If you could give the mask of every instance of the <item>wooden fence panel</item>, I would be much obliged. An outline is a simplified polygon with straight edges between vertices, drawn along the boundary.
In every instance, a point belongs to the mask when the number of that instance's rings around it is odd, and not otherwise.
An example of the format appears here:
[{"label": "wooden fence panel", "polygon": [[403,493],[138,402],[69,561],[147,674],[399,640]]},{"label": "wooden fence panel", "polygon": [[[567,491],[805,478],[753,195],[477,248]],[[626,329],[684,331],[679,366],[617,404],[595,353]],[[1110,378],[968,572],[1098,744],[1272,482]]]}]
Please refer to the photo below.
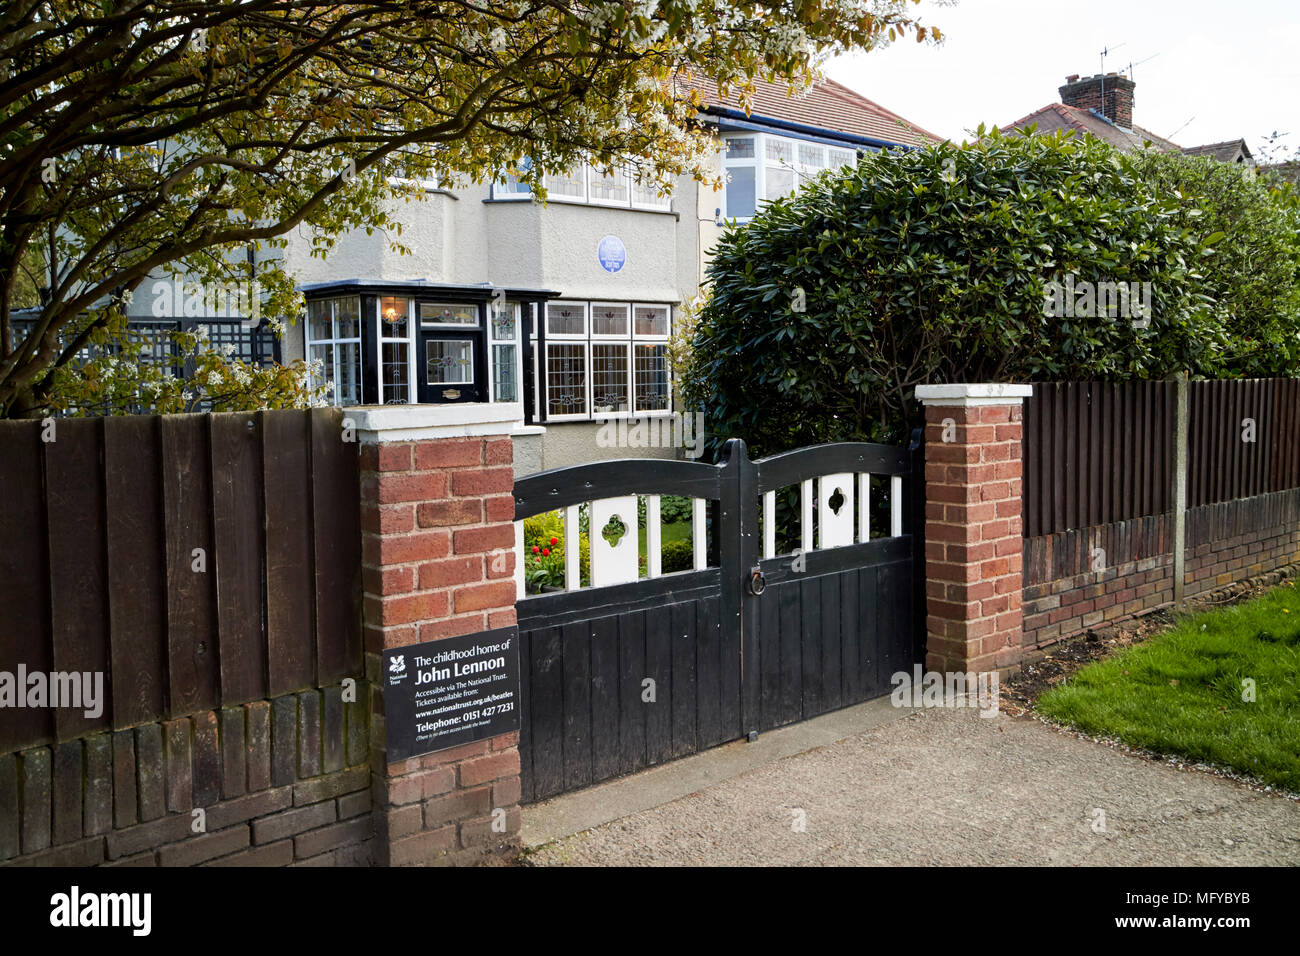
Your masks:
[{"label": "wooden fence panel", "polygon": [[113,726],[122,730],[166,712],[168,660],[167,601],[163,514],[158,505],[162,498],[162,471],[159,419],[145,416],[123,416],[104,419],[108,594],[113,682]]},{"label": "wooden fence panel", "polygon": [[121,728],[326,684],[362,673],[358,445],[342,437],[342,412],[329,410],[57,420],[51,441],[43,441],[40,421],[0,422],[0,581],[4,582],[5,633],[0,645],[0,671],[103,673],[103,712],[88,719],[81,708],[13,708],[0,723],[0,755],[104,729]]},{"label": "wooden fence panel", "polygon": [[361,628],[357,604],[350,597],[360,589],[360,503],[358,448],[354,431],[345,429],[341,409],[314,409],[311,413],[311,486],[315,569],[317,680],[324,685],[356,671],[361,665]]},{"label": "wooden fence panel", "polygon": [[215,564],[221,694],[224,705],[248,702],[264,697],[267,693],[264,591],[265,561],[263,536],[262,439],[260,423],[256,413],[212,414],[210,424]]},{"label": "wooden fence panel", "polygon": [[305,414],[291,411],[261,412],[263,427],[263,456],[266,529],[267,636],[269,693],[274,696],[312,686],[315,678],[314,599],[309,419]]},{"label": "wooden fence panel", "polygon": [[215,556],[211,518],[211,477],[206,423],[202,416],[164,416],[161,421],[167,596],[169,713],[172,717],[215,708],[220,700],[214,577]]},{"label": "wooden fence panel", "polygon": [[1290,379],[1197,381],[1189,384],[1188,507],[1194,507],[1300,487],[1300,443],[1295,439],[1300,425],[1300,381]]},{"label": "wooden fence panel", "polygon": [[[44,503],[44,457],[39,422],[0,421],[0,554],[0,592],[4,598],[3,638],[0,642],[0,670],[16,675],[21,664],[31,671],[52,671],[49,610],[49,586]],[[0,753],[23,749],[53,739],[53,722],[50,710],[23,707],[5,710],[0,725]]]},{"label": "wooden fence panel", "polygon": [[[91,419],[58,421],[56,440],[45,443],[46,473],[46,507],[54,671],[103,673],[103,694],[110,693],[105,566],[104,552],[105,520],[102,488],[101,421]],[[55,710],[56,737],[65,741],[110,726],[109,709],[105,706],[97,717],[87,717],[83,709],[61,706]]]},{"label": "wooden fence panel", "polygon": [[[1177,386],[1171,382],[1138,381],[1114,383],[1042,383],[1024,406],[1024,525],[1027,538],[1168,512],[1172,505],[1173,455]],[[1188,508],[1300,487],[1300,379],[1191,381],[1188,396]],[[1253,421],[1254,441],[1246,440]]]},{"label": "wooden fence panel", "polygon": [[1170,508],[1174,385],[1166,382],[1126,382],[1118,383],[1035,383],[1033,396],[1026,402],[1024,416],[1024,529],[1027,537],[1101,524],[1161,512]]}]

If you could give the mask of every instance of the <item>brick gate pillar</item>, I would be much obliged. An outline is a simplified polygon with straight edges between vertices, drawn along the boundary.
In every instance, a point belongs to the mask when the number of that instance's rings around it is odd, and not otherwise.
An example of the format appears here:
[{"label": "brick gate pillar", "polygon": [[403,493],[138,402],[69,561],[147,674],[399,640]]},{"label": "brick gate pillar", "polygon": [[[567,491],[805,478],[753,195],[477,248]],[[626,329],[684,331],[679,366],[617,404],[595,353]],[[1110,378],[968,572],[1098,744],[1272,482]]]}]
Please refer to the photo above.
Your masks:
[{"label": "brick gate pillar", "polygon": [[927,669],[944,672],[1010,672],[1019,665],[1022,640],[1022,401],[1032,393],[1032,386],[992,384],[920,385],[915,394],[925,407],[926,435],[925,453],[927,641]]},{"label": "brick gate pillar", "polygon": [[377,865],[410,865],[470,862],[488,852],[507,852],[517,841],[520,828],[520,762],[516,732],[397,762],[386,760],[381,660],[385,650],[516,624],[515,542],[511,432],[521,417],[518,405],[479,404],[455,406],[394,406],[347,410],[361,442],[361,515],[363,558],[363,622],[367,678],[372,688],[371,765]]}]

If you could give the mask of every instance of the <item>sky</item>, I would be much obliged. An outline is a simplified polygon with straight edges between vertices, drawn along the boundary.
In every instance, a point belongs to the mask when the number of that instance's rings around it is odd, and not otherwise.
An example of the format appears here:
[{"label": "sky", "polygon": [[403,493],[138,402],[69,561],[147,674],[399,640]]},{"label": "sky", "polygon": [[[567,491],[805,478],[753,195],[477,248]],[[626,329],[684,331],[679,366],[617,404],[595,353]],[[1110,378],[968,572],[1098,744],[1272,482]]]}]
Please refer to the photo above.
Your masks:
[{"label": "sky", "polygon": [[1239,0],[1230,3],[1180,0],[960,0],[955,7],[935,0],[922,0],[916,8],[923,23],[937,25],[946,38],[941,45],[919,45],[911,39],[880,50],[838,57],[827,65],[824,73],[933,133],[961,141],[980,123],[1003,126],[1060,99],[1058,91],[1068,74],[1092,75],[1102,71],[1102,49],[1109,49],[1104,72],[1122,71],[1135,81],[1133,122],[1184,147],[1243,138],[1259,160],[1259,149],[1273,131],[1288,134],[1277,142],[1289,157],[1300,150],[1300,0]]}]

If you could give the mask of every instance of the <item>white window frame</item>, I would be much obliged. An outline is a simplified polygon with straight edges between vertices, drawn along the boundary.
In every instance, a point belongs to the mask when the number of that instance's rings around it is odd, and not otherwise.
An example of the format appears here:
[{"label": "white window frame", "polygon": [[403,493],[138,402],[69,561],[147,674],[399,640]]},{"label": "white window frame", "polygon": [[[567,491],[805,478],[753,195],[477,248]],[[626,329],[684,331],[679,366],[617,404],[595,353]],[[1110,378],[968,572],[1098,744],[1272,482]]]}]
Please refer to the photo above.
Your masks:
[{"label": "white window frame", "polygon": [[[728,174],[733,167],[753,168],[755,172],[755,215],[773,200],[766,198],[768,165],[786,167],[793,170],[795,183],[792,195],[796,194],[814,177],[822,172],[857,162],[860,150],[856,147],[836,146],[817,141],[754,131],[730,131],[719,136],[722,141],[721,160],[724,173]],[[754,138],[754,156],[750,158],[726,158],[727,144],[730,140]],[[816,167],[803,163],[799,158],[800,147],[815,147],[821,149],[827,165]],[[791,162],[768,160],[767,151],[769,142],[788,144],[791,148]],[[724,219],[747,223],[751,217],[729,216],[726,188],[724,184],[721,208]],[[833,150],[851,154],[851,158],[840,164],[831,164],[831,154]]]},{"label": "white window frame", "polygon": [[521,332],[525,318],[525,311],[528,304],[516,301],[506,301],[505,305],[507,309],[513,311],[515,334],[513,339],[503,339],[496,336],[493,313],[494,303],[490,300],[487,305],[487,331],[488,401],[495,403],[499,401],[496,396],[496,364],[495,355],[497,346],[514,346],[515,352],[514,366],[516,390],[516,398],[512,401],[522,403],[523,399],[524,381],[522,373],[522,355],[525,340]]},{"label": "white window frame", "polygon": [[[667,408],[642,411],[637,407],[636,390],[636,345],[667,345],[671,337],[673,316],[673,304],[665,303],[635,302],[631,304],[629,316],[632,349],[630,354],[629,371],[631,380],[630,389],[630,401],[634,416],[663,417],[673,413],[673,382],[671,368],[667,368]],[[661,335],[637,334],[636,329],[636,312],[637,308],[653,308],[666,310],[666,332]]]},{"label": "white window frame", "polygon": [[[386,404],[383,350],[384,344],[407,344],[407,391],[406,404],[416,404],[416,370],[415,299],[408,295],[376,295],[373,322],[375,330],[375,340],[378,344],[375,356],[374,367],[378,389],[377,396],[380,404]],[[384,298],[404,298],[407,305],[407,330],[405,338],[385,335],[385,329],[389,326],[382,319],[382,303]]]},{"label": "white window frame", "polygon": [[[347,407],[364,403],[363,383],[364,367],[361,331],[365,318],[361,308],[362,298],[359,294],[343,294],[318,299],[313,302],[328,302],[330,306],[330,321],[331,337],[327,339],[312,339],[312,324],[309,312],[304,323],[304,334],[305,356],[308,363],[314,361],[313,347],[331,346],[333,372],[332,377],[333,393],[330,404],[335,407]],[[341,402],[339,367],[339,345],[357,345],[357,401],[346,405]],[[357,308],[356,338],[338,338],[337,302],[342,299],[355,299]]]},{"label": "white window frame", "polygon": [[[499,201],[531,201],[535,198],[530,186],[525,193],[513,191],[506,193],[501,192],[508,183],[501,180],[509,175],[504,169],[498,173],[498,179],[493,180],[490,187],[491,199]],[[513,179],[515,184],[521,186],[526,185],[517,179]]]},{"label": "white window frame", "polygon": [[[653,199],[638,199],[634,169],[628,164],[619,165],[616,175],[622,178],[627,198],[620,200],[593,197],[593,185],[603,174],[596,164],[587,162],[581,165],[575,176],[582,181],[582,196],[552,193],[554,175],[548,175],[542,179],[548,191],[547,198],[549,202],[655,212],[671,212],[673,208],[673,198],[671,194],[655,195]],[[491,183],[491,198],[500,201],[521,201],[534,198],[532,193],[504,192],[505,184],[495,180]],[[658,192],[658,187],[647,185],[643,187]]]},{"label": "white window frame", "polygon": [[[547,412],[547,421],[552,422],[575,421],[592,421],[592,384],[590,339],[573,336],[552,338],[548,333],[545,345],[546,350],[545,363],[547,373],[542,384],[545,394],[543,398]],[[577,346],[582,350],[583,372],[583,392],[585,407],[583,412],[576,413],[552,414],[549,408],[550,359],[550,349],[561,346],[568,347]]]},{"label": "white window frame", "polygon": [[[387,175],[385,181],[391,186],[413,186],[427,192],[441,189],[441,184],[437,177],[430,179],[420,179],[399,175]],[[401,157],[410,151],[396,151],[388,155],[391,162],[397,163],[401,161]]]},{"label": "white window frame", "polygon": [[548,192],[548,201],[583,205],[588,204],[589,188],[589,168],[584,164],[579,168],[578,177],[582,182],[582,193],[581,197],[551,193],[551,180],[556,177],[549,175],[544,178]]},{"label": "white window frame", "polygon": [[627,194],[626,198],[621,200],[615,199],[597,198],[594,194],[594,189],[597,181],[605,178],[603,171],[589,164],[587,172],[587,186],[588,204],[593,205],[617,208],[631,208],[632,183],[626,166],[618,165],[614,166],[613,177],[617,180],[621,179],[623,188]]},{"label": "white window frame", "polygon": [[[420,327],[432,330],[465,330],[482,328],[483,318],[479,306],[475,303],[441,301],[425,299],[418,302],[415,308],[416,321]],[[426,324],[420,315],[420,306],[426,306],[461,309],[468,308],[474,313],[475,319],[474,323],[439,323],[431,322]]]},{"label": "white window frame", "polygon": [[[672,197],[670,193],[660,196],[656,195],[653,200],[638,200],[636,193],[638,185],[635,178],[635,172],[630,166],[627,171],[629,186],[629,192],[631,208],[646,211],[672,211]],[[657,192],[659,188],[652,183],[645,183],[643,188]]]},{"label": "white window frame", "polygon": [[[580,300],[560,299],[547,301],[542,320],[547,323],[545,337],[548,342],[552,340],[588,340],[591,327],[589,319],[589,302]],[[581,312],[583,328],[582,333],[568,333],[552,332],[549,323],[549,314],[551,306],[577,306]]]},{"label": "white window frame", "polygon": [[[633,390],[634,381],[633,372],[633,351],[630,337],[601,336],[592,338],[588,345],[588,386],[589,396],[588,405],[592,420],[598,421],[633,417],[635,400]],[[626,368],[624,385],[627,409],[598,412],[595,405],[595,370],[594,366],[596,346],[605,347],[619,347],[623,350]]]},{"label": "white window frame", "polygon": [[[547,421],[603,421],[611,419],[667,416],[674,413],[673,382],[670,369],[668,373],[668,408],[639,411],[636,404],[636,345],[667,345],[671,339],[674,303],[660,302],[599,300],[590,301],[552,300],[544,306],[561,304],[580,305],[583,309],[585,334],[554,334],[546,330],[546,355],[537,350],[537,336],[531,336],[534,347],[534,412],[537,417],[543,408],[547,409]],[[550,356],[552,345],[583,345],[586,412],[574,414],[550,414],[549,409],[549,382]],[[628,409],[598,412],[595,405],[594,359],[595,346],[619,345],[625,348],[627,375],[626,390]],[[599,307],[615,305],[626,309],[628,320],[626,334],[618,335],[594,333],[594,315]],[[635,317],[638,308],[651,308],[665,310],[668,328],[664,334],[640,335],[636,334]],[[546,309],[539,305],[539,312],[545,315]]]},{"label": "white window frame", "polygon": [[[722,156],[723,169],[728,185],[730,180],[730,169],[740,167],[754,169],[754,204],[755,212],[759,210],[764,190],[762,157],[765,146],[762,135],[757,132],[726,134],[722,138],[723,143]],[[728,143],[734,139],[752,139],[754,142],[753,157],[727,158]],[[723,219],[734,219],[740,222],[748,221],[750,217],[731,216],[725,184],[722,200]]]},{"label": "white window frame", "polygon": [[[588,322],[587,328],[590,334],[590,338],[596,341],[616,341],[629,339],[632,333],[634,312],[631,303],[624,301],[614,301],[597,300],[589,302],[587,310]],[[614,307],[623,309],[626,316],[625,332],[621,334],[601,333],[596,333],[596,319],[598,310],[608,307]]]}]

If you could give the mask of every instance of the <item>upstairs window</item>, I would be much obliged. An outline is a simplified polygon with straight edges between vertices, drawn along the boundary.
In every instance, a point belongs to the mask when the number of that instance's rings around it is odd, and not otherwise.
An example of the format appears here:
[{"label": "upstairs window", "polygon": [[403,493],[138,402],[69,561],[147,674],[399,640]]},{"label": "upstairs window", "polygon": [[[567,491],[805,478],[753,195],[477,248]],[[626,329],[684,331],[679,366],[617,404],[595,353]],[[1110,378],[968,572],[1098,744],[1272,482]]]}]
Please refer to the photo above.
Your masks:
[{"label": "upstairs window", "polygon": [[791,138],[755,132],[723,135],[723,168],[726,182],[721,209],[725,219],[748,220],[762,204],[794,193],[821,172],[857,162],[857,151]]},{"label": "upstairs window", "polygon": [[[670,211],[672,207],[671,197],[667,194],[661,195],[659,186],[649,182],[638,182],[635,171],[630,167],[621,167],[611,174],[590,165],[584,165],[565,173],[547,175],[544,180],[550,202],[585,204],[657,211]],[[492,188],[492,198],[509,200],[531,198],[531,193],[513,177],[503,176],[504,182],[495,183]]]},{"label": "upstairs window", "polygon": [[525,158],[519,162],[517,170],[513,172],[509,170],[503,171],[499,180],[492,185],[492,197],[496,199],[509,199],[520,200],[531,199],[532,195],[531,187],[520,179],[520,175],[525,174],[532,169],[532,159]]}]

